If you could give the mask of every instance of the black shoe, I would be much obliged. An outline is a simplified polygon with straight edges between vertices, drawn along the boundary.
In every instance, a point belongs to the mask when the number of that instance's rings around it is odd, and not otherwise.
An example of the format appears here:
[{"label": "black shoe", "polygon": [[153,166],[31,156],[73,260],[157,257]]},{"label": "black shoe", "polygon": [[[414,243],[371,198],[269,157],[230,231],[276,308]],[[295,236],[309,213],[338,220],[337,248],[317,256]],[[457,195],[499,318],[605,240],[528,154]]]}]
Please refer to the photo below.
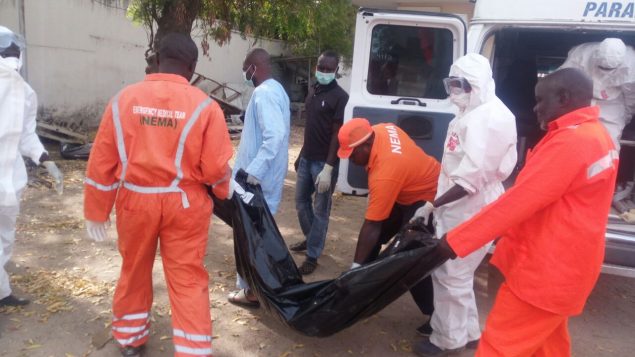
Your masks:
[{"label": "black shoe", "polygon": [[468,349],[477,349],[480,339],[475,339],[477,340],[470,341],[467,343],[465,347]]},{"label": "black shoe", "polygon": [[317,266],[317,259],[306,257],[305,261],[302,264],[299,268],[300,273],[303,275],[308,275],[314,272]]},{"label": "black shoe", "polygon": [[18,298],[13,295],[10,295],[0,300],[0,307],[7,306],[22,306],[30,304],[30,300],[23,298]]},{"label": "black shoe", "polygon": [[307,247],[307,242],[305,239],[304,241],[295,243],[296,244],[292,244],[289,248],[291,251],[298,252],[306,251]]},{"label": "black shoe", "polygon": [[413,351],[416,355],[424,357],[429,357],[446,356],[455,354],[464,350],[466,347],[462,347],[454,349],[448,349],[444,350],[435,345],[427,339],[418,343],[414,346]]},{"label": "black shoe", "polygon": [[123,347],[120,349],[121,355],[123,357],[138,357],[142,356],[142,353],[145,348],[145,345],[141,345],[139,346],[127,346]]},{"label": "black shoe", "polygon": [[418,334],[425,337],[429,337],[433,331],[433,330],[430,324],[430,323],[429,319],[427,322],[417,328],[416,330]]}]

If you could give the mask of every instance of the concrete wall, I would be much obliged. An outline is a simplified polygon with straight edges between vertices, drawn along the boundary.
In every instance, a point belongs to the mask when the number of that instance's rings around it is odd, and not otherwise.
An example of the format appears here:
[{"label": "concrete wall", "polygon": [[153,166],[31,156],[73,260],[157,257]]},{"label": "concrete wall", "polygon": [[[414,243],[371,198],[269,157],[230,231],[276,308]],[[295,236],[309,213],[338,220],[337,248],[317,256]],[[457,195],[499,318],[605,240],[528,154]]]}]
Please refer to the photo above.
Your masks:
[{"label": "concrete wall", "polygon": [[19,32],[19,10],[18,8],[19,4],[19,0],[0,0],[0,25],[7,27],[16,32]]},{"label": "concrete wall", "polygon": [[[24,26],[27,49],[25,77],[39,96],[41,117],[52,116],[57,119],[63,118],[75,121],[83,120],[93,126],[98,122],[106,102],[123,87],[143,79],[145,66],[144,55],[148,42],[145,30],[131,23],[125,16],[126,1],[58,0],[0,0],[0,23],[19,33],[20,5],[24,6]],[[245,53],[253,46],[254,40],[243,40],[236,34],[228,45],[220,48],[214,44],[209,45],[211,58],[200,56],[197,71],[220,82],[234,84],[237,90],[242,90],[242,63]],[[284,43],[275,41],[266,41],[255,45],[269,50],[272,54],[277,55],[284,52]],[[201,43],[194,30],[195,42]]]}]

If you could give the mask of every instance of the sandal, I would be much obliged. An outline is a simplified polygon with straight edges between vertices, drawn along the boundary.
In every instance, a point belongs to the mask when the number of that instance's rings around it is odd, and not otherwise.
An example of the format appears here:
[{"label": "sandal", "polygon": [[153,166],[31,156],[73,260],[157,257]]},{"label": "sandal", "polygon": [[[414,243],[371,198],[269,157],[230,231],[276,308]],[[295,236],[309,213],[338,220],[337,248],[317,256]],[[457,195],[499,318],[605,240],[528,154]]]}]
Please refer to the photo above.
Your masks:
[{"label": "sandal", "polygon": [[303,275],[308,275],[314,272],[317,266],[317,259],[315,259],[307,257],[300,267],[299,268],[300,273]]},{"label": "sandal", "polygon": [[258,300],[249,300],[248,295],[249,297],[248,289],[242,289],[232,292],[228,296],[228,301],[233,304],[238,306],[250,308],[257,308],[261,305]]}]

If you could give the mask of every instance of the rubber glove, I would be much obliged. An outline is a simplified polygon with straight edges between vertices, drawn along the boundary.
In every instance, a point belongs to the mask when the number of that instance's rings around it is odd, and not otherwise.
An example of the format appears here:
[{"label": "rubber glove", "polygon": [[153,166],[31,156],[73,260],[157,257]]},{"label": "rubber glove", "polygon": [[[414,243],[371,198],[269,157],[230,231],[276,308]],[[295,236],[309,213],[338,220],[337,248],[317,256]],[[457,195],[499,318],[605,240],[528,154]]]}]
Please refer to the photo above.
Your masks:
[{"label": "rubber glove", "polygon": [[88,220],[86,220],[86,227],[89,238],[95,241],[95,242],[99,242],[103,241],[108,238],[107,229],[110,225],[110,220],[103,222],[99,222]]},{"label": "rubber glove", "polygon": [[332,174],[333,166],[325,163],[324,167],[317,177],[315,184],[317,187],[317,192],[322,193],[326,192],[330,189],[332,178]]},{"label": "rubber glove", "polygon": [[425,205],[417,209],[414,215],[411,219],[410,222],[414,222],[417,218],[422,217],[423,219],[424,224],[428,225],[429,218],[430,216],[433,212],[435,208],[431,202],[427,202]]},{"label": "rubber glove", "polygon": [[53,161],[44,161],[42,164],[46,169],[50,175],[54,178],[55,181],[54,188],[58,195],[62,195],[64,187],[63,176],[62,172],[61,172]]},{"label": "rubber glove", "polygon": [[248,184],[255,185],[260,185],[260,181],[255,177],[249,174],[248,175],[246,181]]}]

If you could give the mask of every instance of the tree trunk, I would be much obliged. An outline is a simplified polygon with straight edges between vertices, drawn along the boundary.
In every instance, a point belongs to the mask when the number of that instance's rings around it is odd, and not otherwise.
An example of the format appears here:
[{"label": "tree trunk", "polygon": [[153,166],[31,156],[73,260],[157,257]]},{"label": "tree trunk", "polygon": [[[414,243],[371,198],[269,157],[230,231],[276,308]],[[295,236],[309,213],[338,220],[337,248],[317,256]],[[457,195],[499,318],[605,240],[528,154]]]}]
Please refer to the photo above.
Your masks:
[{"label": "tree trunk", "polygon": [[159,44],[161,40],[166,34],[174,32],[186,34],[186,35],[190,36],[193,24],[201,9],[202,0],[173,0],[166,2],[162,9],[158,9],[157,17],[155,19],[158,26],[153,42],[153,51],[158,51]]}]

